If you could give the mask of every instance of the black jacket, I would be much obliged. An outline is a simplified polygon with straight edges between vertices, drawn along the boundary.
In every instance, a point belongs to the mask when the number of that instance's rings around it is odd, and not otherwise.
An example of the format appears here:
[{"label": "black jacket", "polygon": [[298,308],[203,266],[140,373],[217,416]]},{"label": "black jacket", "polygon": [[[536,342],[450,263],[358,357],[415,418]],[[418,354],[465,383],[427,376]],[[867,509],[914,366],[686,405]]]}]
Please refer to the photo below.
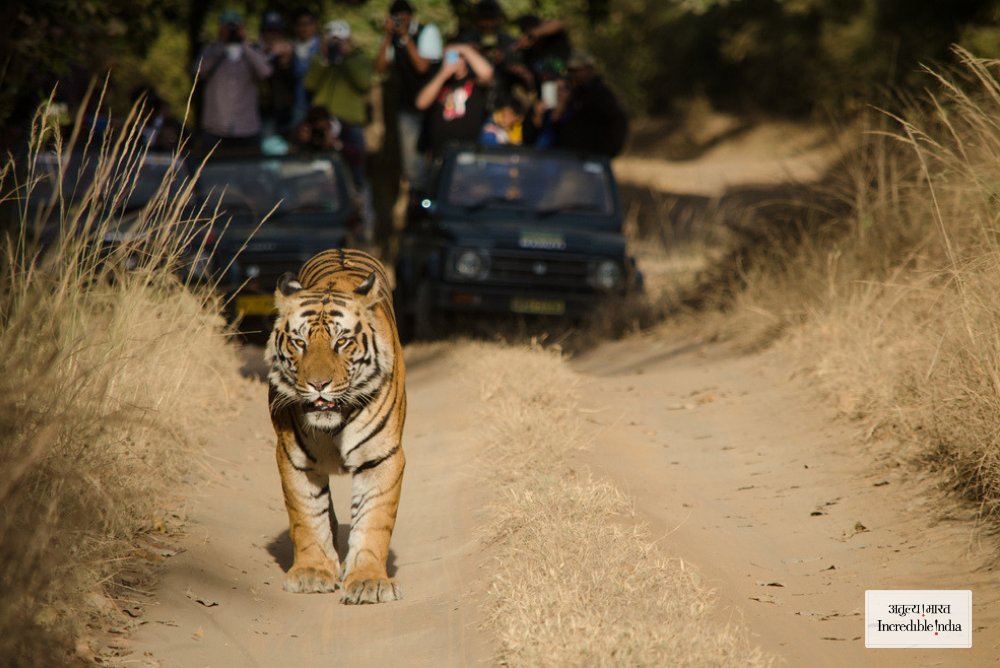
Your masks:
[{"label": "black jacket", "polygon": [[557,148],[574,151],[594,153],[613,157],[620,153],[624,146],[628,130],[628,119],[612,91],[599,77],[596,76],[587,83],[572,89],[564,117],[555,126],[555,144]]}]

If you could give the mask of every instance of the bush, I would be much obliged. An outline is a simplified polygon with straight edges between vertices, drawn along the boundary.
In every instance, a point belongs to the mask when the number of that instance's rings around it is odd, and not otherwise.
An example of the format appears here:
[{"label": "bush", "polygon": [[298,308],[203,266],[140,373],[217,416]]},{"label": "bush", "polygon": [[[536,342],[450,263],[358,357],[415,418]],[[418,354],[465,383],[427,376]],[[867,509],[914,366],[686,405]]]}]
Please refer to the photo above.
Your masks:
[{"label": "bush", "polygon": [[[45,155],[70,155],[72,147],[64,146],[43,114],[36,118],[33,142],[24,174],[12,160],[3,170],[2,193],[21,211],[17,227],[6,236],[0,278],[0,460],[5,464],[0,472],[0,663],[7,665],[56,665],[70,660],[67,648],[91,615],[98,614],[118,572],[128,566],[136,535],[154,530],[170,491],[190,463],[198,427],[224,408],[228,381],[237,365],[212,297],[187,288],[175,272],[182,250],[191,240],[198,224],[181,216],[192,184],[176,183],[173,168],[130,227],[133,239],[109,254],[100,243],[116,228],[117,206],[132,194],[144,153],[135,137],[141,120],[134,110],[120,136],[107,136],[95,158],[93,183],[75,198],[53,186],[64,181],[61,171],[47,187],[41,167]],[[54,193],[47,209],[59,237],[42,255],[31,242],[31,231],[38,228],[37,209],[27,206],[45,186]],[[128,257],[139,258],[137,265],[125,270]]]},{"label": "bush", "polygon": [[761,332],[775,327],[795,333],[793,339],[835,395],[843,412],[868,420],[872,432],[896,438],[895,457],[938,470],[946,486],[972,501],[995,523],[1000,517],[1000,273],[1000,123],[1000,84],[995,61],[980,60],[959,49],[962,67],[946,75],[932,74],[936,91],[902,117],[892,117],[886,130],[872,132],[855,162],[850,216],[839,221],[838,235],[811,234],[787,258],[771,253],[772,264],[757,263],[736,303],[740,329]]}]

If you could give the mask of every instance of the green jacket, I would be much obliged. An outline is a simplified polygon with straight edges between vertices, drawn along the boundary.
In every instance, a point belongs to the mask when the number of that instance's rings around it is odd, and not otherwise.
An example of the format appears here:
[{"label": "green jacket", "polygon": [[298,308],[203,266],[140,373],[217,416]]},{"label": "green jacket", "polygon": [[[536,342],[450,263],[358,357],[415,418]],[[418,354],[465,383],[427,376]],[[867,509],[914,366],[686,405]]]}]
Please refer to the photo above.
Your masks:
[{"label": "green jacket", "polygon": [[314,58],[304,80],[305,88],[313,94],[312,104],[324,106],[334,116],[346,124],[364,125],[367,121],[366,106],[367,94],[371,86],[373,67],[372,60],[356,50],[337,64],[329,63],[319,56]]}]

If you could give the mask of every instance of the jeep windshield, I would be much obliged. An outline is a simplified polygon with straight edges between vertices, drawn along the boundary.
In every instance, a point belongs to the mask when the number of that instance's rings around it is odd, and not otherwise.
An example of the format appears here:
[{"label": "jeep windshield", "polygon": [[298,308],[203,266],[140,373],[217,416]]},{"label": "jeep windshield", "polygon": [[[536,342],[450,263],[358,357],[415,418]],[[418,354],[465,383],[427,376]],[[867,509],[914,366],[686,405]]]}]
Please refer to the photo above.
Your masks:
[{"label": "jeep windshield", "polygon": [[87,199],[103,207],[102,215],[117,216],[143,208],[156,196],[168,174],[175,172],[173,179],[168,185],[172,194],[179,189],[179,183],[189,175],[182,160],[175,160],[173,156],[149,153],[142,156],[141,162],[118,166],[109,173],[101,176],[101,192],[92,192],[100,158],[97,153],[79,151],[64,157],[54,153],[40,153],[30,168],[34,170],[35,179],[31,189],[29,206],[37,206],[57,200],[76,205]]},{"label": "jeep windshield", "polygon": [[318,157],[269,158],[209,161],[203,168],[198,183],[199,192],[206,198],[209,212],[218,204],[221,212],[237,217],[249,217],[256,222],[273,210],[270,220],[277,221],[288,218],[290,214],[336,212],[345,206],[345,195],[339,185],[336,168],[331,160]]},{"label": "jeep windshield", "polygon": [[607,218],[615,213],[614,192],[610,173],[605,163],[556,153],[503,151],[491,152],[470,149],[454,153],[451,169],[447,172],[443,186],[443,204],[471,213],[482,211],[515,211],[531,214],[541,219],[553,218],[560,214],[570,214],[577,218],[590,216]]}]

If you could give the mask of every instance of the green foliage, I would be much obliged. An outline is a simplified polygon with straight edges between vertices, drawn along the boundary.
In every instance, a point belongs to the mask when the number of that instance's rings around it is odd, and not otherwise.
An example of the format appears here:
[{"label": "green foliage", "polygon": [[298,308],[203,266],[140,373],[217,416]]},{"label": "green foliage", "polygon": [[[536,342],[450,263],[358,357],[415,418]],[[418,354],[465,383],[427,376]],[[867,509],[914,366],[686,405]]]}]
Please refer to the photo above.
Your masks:
[{"label": "green foliage", "polygon": [[32,117],[39,103],[48,97],[57,78],[68,74],[72,68],[86,72],[100,72],[123,58],[141,57],[163,23],[178,15],[181,0],[89,0],[85,2],[63,2],[59,0],[6,1],[0,9],[0,128],[11,120],[25,125]]},{"label": "green foliage", "polygon": [[655,3],[648,0],[618,0],[608,21],[595,27],[590,39],[594,49],[634,109],[654,114],[669,113],[679,100],[705,94],[715,106],[743,113],[758,111],[796,115],[816,108],[849,109],[874,101],[885,88],[919,86],[919,65],[950,60],[949,46],[960,41],[981,55],[990,55],[1000,50],[1000,32],[994,27],[1000,6],[996,0],[960,0],[948,3],[925,0],[675,0]]},{"label": "green foliage", "polygon": [[[668,114],[688,98],[708,99],[715,107],[741,113],[803,114],[815,109],[850,110],[875,102],[886,88],[920,86],[919,67],[950,59],[950,46],[957,42],[981,57],[1000,56],[1000,0],[761,0],[500,0],[509,18],[528,12],[569,22],[575,44],[595,52],[608,78],[635,114]],[[74,64],[82,71],[98,74],[113,69],[111,100],[123,106],[132,87],[148,82],[180,112],[190,90],[189,64],[201,43],[214,37],[216,14],[230,6],[245,14],[249,33],[254,36],[264,9],[276,9],[288,16],[301,4],[314,7],[322,20],[345,19],[351,23],[358,46],[373,53],[390,0],[256,0],[193,2],[181,0],[91,0],[79,3],[43,1],[6,3],[0,12],[0,122],[30,118],[39,101],[46,98],[54,81]],[[453,34],[467,18],[471,0],[414,0],[420,20],[437,23],[445,34]]]}]

